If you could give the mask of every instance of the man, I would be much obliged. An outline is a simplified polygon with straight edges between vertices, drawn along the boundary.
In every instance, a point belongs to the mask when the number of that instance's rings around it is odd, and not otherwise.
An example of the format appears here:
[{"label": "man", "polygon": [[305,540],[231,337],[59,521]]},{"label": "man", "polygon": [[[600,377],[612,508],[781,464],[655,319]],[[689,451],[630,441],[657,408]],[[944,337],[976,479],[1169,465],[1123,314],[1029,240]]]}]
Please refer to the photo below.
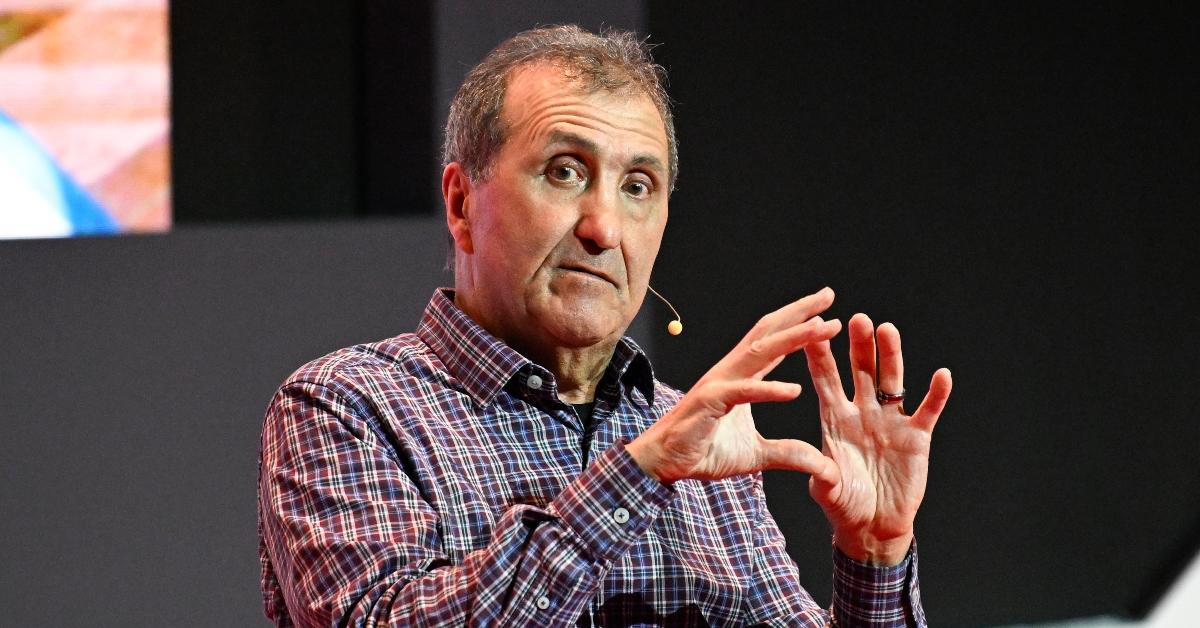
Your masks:
[{"label": "man", "polygon": [[[910,418],[902,410],[903,373],[898,331],[857,314],[849,323],[855,399],[846,399],[828,341],[842,326],[819,316],[834,300],[828,288],[769,314],[685,395],[657,381],[646,356],[623,334],[642,302],[667,219],[668,197],[677,171],[673,125],[657,67],[631,34],[592,35],[571,26],[523,32],[502,45],[470,73],[452,104],[442,187],[454,249],[455,288],[435,293],[416,333],[336,352],[299,369],[282,387],[266,413],[260,475],[260,526],[266,611],[280,625],[923,625],[917,585],[912,523],[924,491],[931,431],[950,393],[950,375],[935,373],[927,398]],[[810,473],[810,494],[824,509],[834,530],[835,596],[830,610],[823,609],[805,592],[764,501],[760,471],[771,467]],[[763,379],[786,355],[804,349],[821,406],[823,449],[798,441],[764,439],[756,432],[748,403],[794,399],[801,387]]]}]

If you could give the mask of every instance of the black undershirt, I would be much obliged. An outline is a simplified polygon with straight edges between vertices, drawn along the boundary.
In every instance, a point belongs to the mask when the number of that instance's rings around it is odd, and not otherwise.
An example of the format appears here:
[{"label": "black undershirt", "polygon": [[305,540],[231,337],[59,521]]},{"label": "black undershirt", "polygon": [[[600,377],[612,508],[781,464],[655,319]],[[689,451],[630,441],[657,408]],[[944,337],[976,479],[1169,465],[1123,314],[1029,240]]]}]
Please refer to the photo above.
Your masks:
[{"label": "black undershirt", "polygon": [[579,417],[584,429],[584,435],[581,442],[582,456],[582,468],[585,470],[589,462],[591,441],[593,433],[592,418],[595,402],[591,402],[578,404],[571,404]]},{"label": "black undershirt", "polygon": [[578,404],[571,404],[574,408],[582,423],[586,428],[590,427],[591,419],[594,410],[595,402],[591,402]]}]

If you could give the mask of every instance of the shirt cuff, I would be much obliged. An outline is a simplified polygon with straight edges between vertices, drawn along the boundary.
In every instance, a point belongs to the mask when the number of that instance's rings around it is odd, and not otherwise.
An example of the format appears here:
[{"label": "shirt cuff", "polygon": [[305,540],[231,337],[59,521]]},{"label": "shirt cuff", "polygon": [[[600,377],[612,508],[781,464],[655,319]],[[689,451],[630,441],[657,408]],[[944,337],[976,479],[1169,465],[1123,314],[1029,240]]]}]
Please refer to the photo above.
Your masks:
[{"label": "shirt cuff", "polygon": [[567,486],[549,505],[548,510],[571,530],[585,552],[596,562],[610,563],[625,554],[629,548],[657,518],[659,514],[675,497],[675,491],[645,473],[627,451],[623,441],[615,444],[598,457],[578,479]]},{"label": "shirt cuff", "polygon": [[916,548],[915,540],[906,557],[897,565],[884,567],[874,566],[856,561],[834,547],[834,591],[831,611],[837,625],[852,626],[862,625],[903,627],[922,623],[915,621],[914,610],[919,610],[919,595],[916,588]]}]

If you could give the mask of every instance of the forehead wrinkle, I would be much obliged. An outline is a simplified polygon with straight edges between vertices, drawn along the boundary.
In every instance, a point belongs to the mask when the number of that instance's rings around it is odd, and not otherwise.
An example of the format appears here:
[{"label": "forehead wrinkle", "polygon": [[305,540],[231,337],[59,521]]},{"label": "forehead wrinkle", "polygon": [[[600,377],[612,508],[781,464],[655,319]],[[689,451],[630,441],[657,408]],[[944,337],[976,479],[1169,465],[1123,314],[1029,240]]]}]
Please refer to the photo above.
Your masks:
[{"label": "forehead wrinkle", "polygon": [[[566,124],[596,131],[606,135],[612,135],[611,131],[627,132],[647,138],[658,144],[665,144],[665,133],[656,115],[655,120],[658,124],[647,124],[638,116],[621,115],[594,104],[577,102],[567,102],[560,104],[547,105],[536,111],[526,111],[523,118],[509,122],[509,129],[518,129],[527,134],[553,133],[559,125]],[[585,109],[595,109],[604,115],[590,115]],[[618,118],[615,120],[605,119],[605,116]],[[622,120],[628,123],[621,124]]]},{"label": "forehead wrinkle", "polygon": [[551,133],[559,132],[558,127],[563,124],[567,124],[595,131],[609,137],[615,136],[617,132],[634,134],[649,140],[656,144],[665,145],[665,141],[659,136],[660,127],[642,124],[635,118],[631,119],[632,124],[620,124],[612,120],[605,120],[597,116],[590,116],[574,112],[568,113],[548,112],[546,118],[561,116],[547,125]]},{"label": "forehead wrinkle", "polygon": [[[611,131],[630,133],[648,140],[657,147],[665,151],[665,141],[653,130],[645,128],[641,125],[626,126],[613,124],[609,121],[600,121],[587,116],[570,115],[549,123],[543,133],[531,128],[527,131],[537,135],[546,135],[545,145],[564,144],[598,155],[602,153],[605,146],[614,146],[625,147],[627,143],[618,141]],[[634,147],[635,154],[626,160],[630,166],[647,166],[665,170],[664,161],[652,152],[639,151]],[[561,127],[567,125],[592,130],[602,135],[605,141],[600,142],[579,133]]]},{"label": "forehead wrinkle", "polygon": [[[509,90],[502,113],[512,137],[523,137],[526,143],[548,145],[574,136],[573,140],[564,142],[598,154],[607,145],[623,145],[627,143],[614,141],[618,133],[629,133],[650,141],[656,149],[648,152],[640,151],[630,158],[631,165],[645,165],[666,171],[665,160],[653,153],[660,152],[665,156],[668,149],[665,126],[659,111],[644,94],[637,98],[645,108],[644,113],[654,112],[650,117],[637,113],[619,112],[594,99],[617,99],[616,103],[624,105],[630,101],[621,99],[618,92],[594,91],[570,88],[562,89],[563,79],[560,75],[539,79],[535,72],[523,73],[524,82],[514,80],[510,84],[521,83],[520,88]],[[600,141],[563,129],[564,125],[594,131],[601,136]]]}]

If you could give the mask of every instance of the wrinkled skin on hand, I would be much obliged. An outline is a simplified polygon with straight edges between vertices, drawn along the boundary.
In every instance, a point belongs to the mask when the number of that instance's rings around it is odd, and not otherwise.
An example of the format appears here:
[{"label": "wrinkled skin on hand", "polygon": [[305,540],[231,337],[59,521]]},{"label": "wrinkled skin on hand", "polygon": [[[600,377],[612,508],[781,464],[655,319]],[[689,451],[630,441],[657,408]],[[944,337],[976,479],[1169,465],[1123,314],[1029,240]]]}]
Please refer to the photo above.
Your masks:
[{"label": "wrinkled skin on hand", "polygon": [[902,403],[879,403],[875,391],[903,392],[903,366],[899,331],[888,322],[875,329],[867,316],[858,313],[849,322],[851,370],[854,389],[853,401],[846,397],[828,340],[806,346],[809,368],[820,402],[824,454],[838,467],[836,477],[814,476],[810,481],[810,494],[824,510],[833,527],[835,541],[845,553],[860,560],[891,565],[903,559],[911,543],[915,516],[925,492],[932,432],[951,392],[951,372],[942,368],[934,374],[927,395],[913,415],[907,417]]}]

